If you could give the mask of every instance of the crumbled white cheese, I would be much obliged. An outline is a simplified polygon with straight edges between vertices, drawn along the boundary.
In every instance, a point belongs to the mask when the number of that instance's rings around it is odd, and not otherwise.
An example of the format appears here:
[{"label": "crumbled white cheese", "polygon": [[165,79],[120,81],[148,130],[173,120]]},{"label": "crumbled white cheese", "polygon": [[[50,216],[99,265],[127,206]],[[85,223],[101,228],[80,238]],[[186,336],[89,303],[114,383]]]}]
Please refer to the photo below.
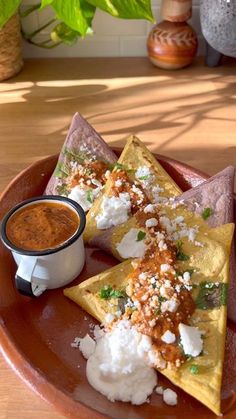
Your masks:
[{"label": "crumbled white cheese", "polygon": [[151,213],[155,212],[155,208],[153,204],[148,204],[144,209],[144,213]]},{"label": "crumbled white cheese", "polygon": [[105,178],[108,179],[111,173],[110,170],[106,170],[105,174]]},{"label": "crumbled white cheese", "polygon": [[160,288],[159,292],[160,290],[160,295],[163,297],[168,299],[169,298],[168,289],[168,288],[163,285],[162,284]]},{"label": "crumbled white cheese", "polygon": [[117,187],[121,187],[122,186],[122,182],[121,179],[117,179],[115,182],[115,186]]},{"label": "crumbled white cheese", "polygon": [[113,314],[109,313],[107,313],[105,317],[104,322],[106,324],[112,323],[114,321],[115,317]]},{"label": "crumbled white cheese", "polygon": [[163,313],[167,311],[172,312],[176,312],[176,311],[179,306],[179,301],[173,298],[172,298],[169,300],[165,301],[161,303],[161,312]]},{"label": "crumbled white cheese", "polygon": [[183,273],[183,279],[185,283],[189,282],[191,277],[190,273],[187,271]]},{"label": "crumbled white cheese", "polygon": [[93,331],[95,340],[99,339],[100,338],[104,335],[105,331],[104,333],[104,328],[103,330],[100,326],[96,325],[95,326]]},{"label": "crumbled white cheese", "polygon": [[156,239],[159,243],[160,240],[164,240],[165,236],[164,234],[160,232],[156,232],[155,235],[156,233]]},{"label": "crumbled white cheese", "polygon": [[92,206],[94,199],[97,197],[101,190],[102,186],[98,186],[97,188],[93,189],[83,189],[76,185],[71,191],[68,196],[71,199],[77,202],[82,207],[84,211],[88,211]]},{"label": "crumbled white cheese", "polygon": [[160,271],[163,272],[167,272],[171,270],[172,269],[171,265],[167,264],[161,264],[160,267]]},{"label": "crumbled white cheese", "polygon": [[141,166],[143,167],[139,167],[135,173],[135,177],[140,180],[140,178],[147,177],[147,178],[150,177],[151,173],[149,168],[146,166]]},{"label": "crumbled white cheese", "polygon": [[141,272],[143,273],[139,274],[139,279],[141,280],[145,280],[147,278],[147,274],[145,272]]},{"label": "crumbled white cheese", "polygon": [[154,203],[158,203],[161,202],[166,201],[167,198],[165,197],[161,197],[160,198],[159,193],[164,191],[163,187],[162,189],[158,184],[153,187],[152,188],[152,199]]},{"label": "crumbled white cheese", "polygon": [[85,337],[80,339],[79,344],[79,348],[82,353],[84,357],[84,358],[88,359],[94,352],[96,345],[95,341],[94,341],[87,333]]},{"label": "crumbled white cheese", "polygon": [[137,237],[140,230],[135,228],[132,228],[124,235],[121,241],[116,247],[116,248],[120,255],[123,259],[132,258],[142,258],[144,255],[146,250],[146,246],[144,240],[145,239],[137,241]]},{"label": "crumbled white cheese", "polygon": [[164,390],[162,386],[158,386],[157,388],[156,386],[155,392],[160,395],[162,395]]},{"label": "crumbled white cheese", "polygon": [[154,227],[158,225],[158,220],[155,218],[151,218],[145,221],[147,222],[145,224],[147,228],[149,228]]},{"label": "crumbled white cheese", "polygon": [[167,244],[163,241],[165,240],[160,240],[160,243],[159,241],[158,246],[161,251],[166,250],[167,250]]},{"label": "crumbled white cheese", "polygon": [[183,349],[185,354],[188,355],[195,357],[199,355],[202,352],[203,348],[203,341],[201,337],[201,333],[197,327],[191,326],[186,325],[180,322],[179,326],[180,338]]},{"label": "crumbled white cheese", "polygon": [[80,339],[79,337],[75,337],[73,342],[71,343],[71,347],[78,348],[79,347]]},{"label": "crumbled white cheese", "polygon": [[106,229],[123,223],[127,221],[129,217],[129,214],[131,206],[130,197],[128,193],[120,193],[118,197],[109,197],[105,196],[102,201],[101,208],[101,213],[95,217],[98,229]]},{"label": "crumbled white cheese", "polygon": [[177,395],[173,390],[166,388],[163,392],[163,399],[165,403],[171,406],[175,406],[177,403]]},{"label": "crumbled white cheese", "polygon": [[161,340],[166,343],[169,344],[171,344],[175,342],[176,338],[175,334],[168,330],[161,336]]},{"label": "crumbled white cheese", "polygon": [[123,320],[117,323],[111,331],[105,333],[103,337],[97,340],[95,350],[88,360],[86,371],[88,381],[96,390],[100,392],[112,401],[119,400],[138,405],[146,402],[148,397],[152,392],[157,383],[157,376],[155,370],[148,365],[149,361],[149,353],[152,349],[152,343],[151,338],[140,333],[126,321]]}]

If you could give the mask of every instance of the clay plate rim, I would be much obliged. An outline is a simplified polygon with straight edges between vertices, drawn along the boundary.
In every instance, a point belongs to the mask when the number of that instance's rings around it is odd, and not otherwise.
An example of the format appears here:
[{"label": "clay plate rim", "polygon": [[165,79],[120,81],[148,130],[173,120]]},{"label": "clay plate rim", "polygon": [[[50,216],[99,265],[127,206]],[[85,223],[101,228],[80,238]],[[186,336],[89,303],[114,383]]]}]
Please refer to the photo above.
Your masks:
[{"label": "clay plate rim", "polygon": [[[68,417],[77,417],[81,419],[91,419],[91,412],[93,419],[107,418],[111,416],[104,415],[93,409],[88,407],[82,403],[72,399],[48,381],[46,376],[44,376],[37,371],[23,353],[18,350],[1,316],[0,319],[0,349],[2,354],[7,362],[18,376],[25,382],[27,386],[62,414]],[[175,179],[178,184],[178,175],[183,174],[192,179],[195,178],[196,185],[211,177],[205,173],[186,164],[170,158],[154,153],[155,156],[168,172],[168,168],[174,169],[176,173]],[[52,164],[57,162],[58,155],[53,155],[37,161],[36,161],[18,174],[9,184],[5,189],[0,196],[0,206],[11,190],[15,188],[18,182],[22,177],[26,177],[32,170],[37,171],[44,164]],[[121,152],[121,148],[115,146],[113,149],[118,156]],[[186,180],[186,189],[189,189],[188,183]]]}]

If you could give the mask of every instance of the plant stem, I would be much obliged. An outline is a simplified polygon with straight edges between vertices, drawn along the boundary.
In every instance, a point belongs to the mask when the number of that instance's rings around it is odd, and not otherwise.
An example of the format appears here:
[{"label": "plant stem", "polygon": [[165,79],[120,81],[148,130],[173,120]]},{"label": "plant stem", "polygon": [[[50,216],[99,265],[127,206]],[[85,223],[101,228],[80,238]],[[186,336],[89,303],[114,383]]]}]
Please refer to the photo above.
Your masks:
[{"label": "plant stem", "polygon": [[43,48],[47,49],[51,49],[56,47],[61,44],[62,44],[62,42],[54,43],[56,44],[47,45],[51,40],[52,39],[45,40],[47,41],[39,42],[40,43],[35,42],[30,39],[27,39],[27,42],[33,45]]},{"label": "plant stem", "polygon": [[30,7],[26,10],[23,12],[20,11],[20,17],[22,18],[26,17],[31,13],[36,10],[40,8],[41,4],[42,3],[39,3]]},{"label": "plant stem", "polygon": [[27,33],[23,32],[23,35],[26,40],[30,40],[31,39],[44,29],[49,26],[57,20],[57,18],[54,18],[52,19],[42,26],[36,30],[29,34],[25,34]]}]

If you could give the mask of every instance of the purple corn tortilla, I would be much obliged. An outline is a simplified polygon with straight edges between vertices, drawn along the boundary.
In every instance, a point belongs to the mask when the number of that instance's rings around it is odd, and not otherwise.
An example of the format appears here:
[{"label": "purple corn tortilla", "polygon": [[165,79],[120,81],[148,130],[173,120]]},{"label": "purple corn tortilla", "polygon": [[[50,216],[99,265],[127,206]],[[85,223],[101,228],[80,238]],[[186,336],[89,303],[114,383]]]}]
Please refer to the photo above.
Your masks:
[{"label": "purple corn tortilla", "polygon": [[[114,153],[105,142],[102,138],[86,120],[77,112],[73,117],[65,142],[62,148],[63,151],[64,147],[70,150],[75,150],[78,152],[85,148],[89,151],[96,155],[98,159],[103,160],[109,163],[113,163],[117,161],[117,157]],[[58,195],[56,188],[59,180],[53,173],[45,190],[45,194],[50,195]],[[62,151],[59,156],[58,163],[66,163],[67,158]]]}]

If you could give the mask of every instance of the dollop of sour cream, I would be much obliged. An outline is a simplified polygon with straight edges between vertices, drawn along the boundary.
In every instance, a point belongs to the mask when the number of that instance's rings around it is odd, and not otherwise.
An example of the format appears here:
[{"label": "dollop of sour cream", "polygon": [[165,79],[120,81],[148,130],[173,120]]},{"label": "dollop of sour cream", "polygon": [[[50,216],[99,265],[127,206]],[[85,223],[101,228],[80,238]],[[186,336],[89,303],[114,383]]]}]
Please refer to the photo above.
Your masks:
[{"label": "dollop of sour cream", "polygon": [[149,355],[152,353],[152,346],[150,338],[140,333],[126,320],[122,320],[114,326],[112,330],[105,333],[97,340],[96,345],[90,342],[93,347],[92,354],[87,348],[88,358],[86,370],[87,378],[91,386],[104,395],[111,401],[117,400],[134,404],[139,405],[147,401],[148,396],[150,395],[157,384],[157,375],[155,371],[151,366]]}]

